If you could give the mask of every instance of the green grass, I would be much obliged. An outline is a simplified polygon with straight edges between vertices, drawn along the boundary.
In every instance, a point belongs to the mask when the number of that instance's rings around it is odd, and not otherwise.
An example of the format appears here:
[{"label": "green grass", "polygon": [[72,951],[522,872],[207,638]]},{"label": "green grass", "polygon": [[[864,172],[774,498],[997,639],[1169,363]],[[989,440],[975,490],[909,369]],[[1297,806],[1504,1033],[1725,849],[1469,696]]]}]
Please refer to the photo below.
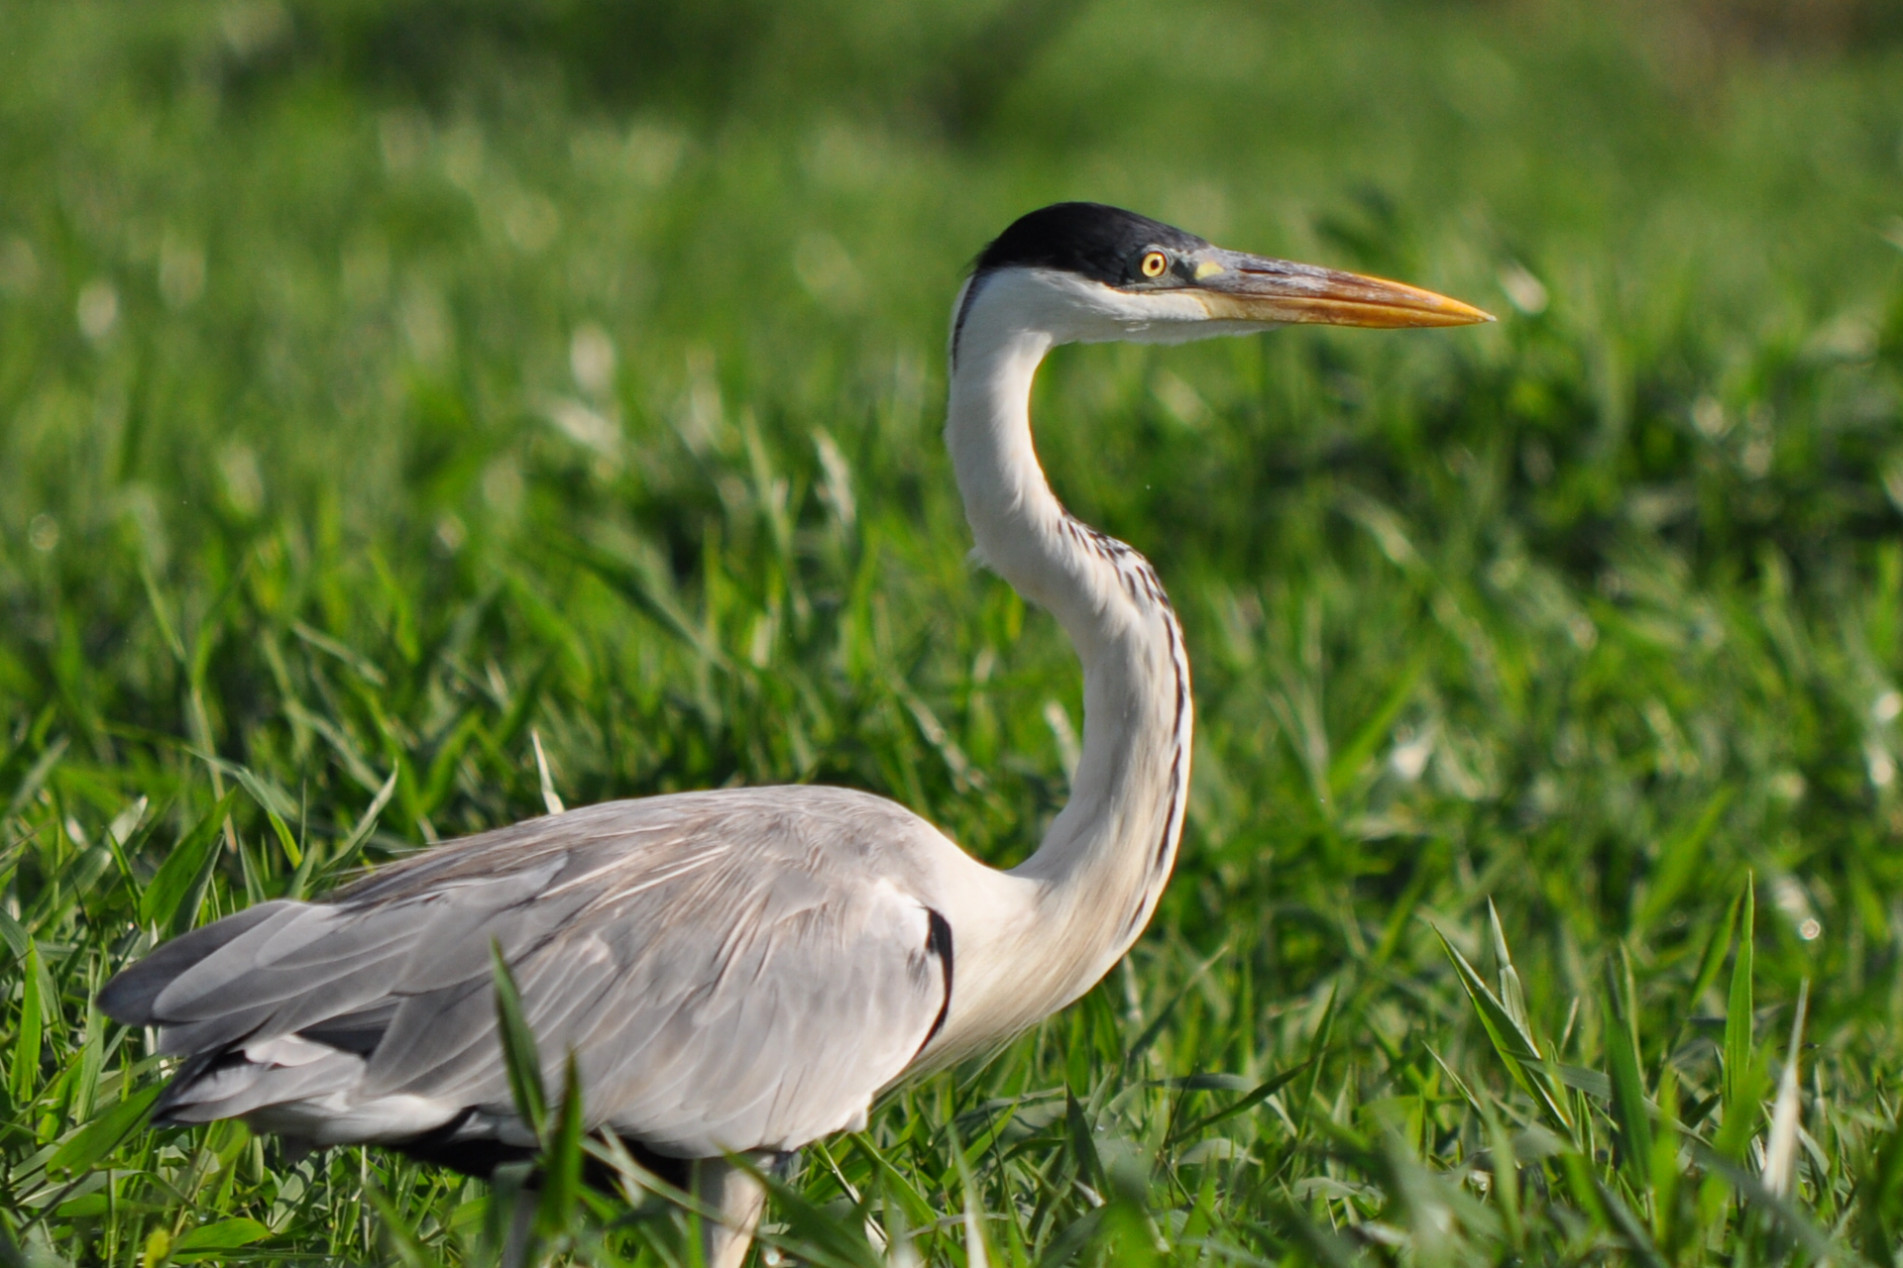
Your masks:
[{"label": "green grass", "polygon": [[[771,1213],[769,1240],[808,1263],[869,1263],[883,1237],[936,1264],[1006,1263],[1658,1263],[1898,1262],[1903,1255],[1903,798],[1903,46],[1765,51],[1681,14],[1561,3],[1099,4],[946,10],[829,0],[670,6],[198,4],[17,4],[0,11],[0,909],[0,1258],[12,1263],[489,1262],[504,1212],[487,1188],[352,1148],[289,1163],[239,1125],[151,1132],[136,1126],[161,1073],[146,1044],[90,1008],[102,980],[162,935],[451,835],[541,813],[536,738],[567,804],[731,782],[831,781],[892,795],[995,862],[1022,858],[1062,800],[1080,684],[1055,625],[972,566],[939,429],[945,314],[965,261],[1017,212],[1063,196],[1116,200],[1240,247],[1406,277],[1499,310],[1496,328],[1403,335],[1298,331],[1185,349],[1065,349],[1039,383],[1040,446],[1059,491],[1080,514],[1152,555],[1184,616],[1201,712],[1191,816],[1176,880],[1130,962],[996,1060],[900,1091],[864,1134],[816,1146]],[[685,1263],[682,1216],[562,1194],[542,1227],[587,1262]]]}]

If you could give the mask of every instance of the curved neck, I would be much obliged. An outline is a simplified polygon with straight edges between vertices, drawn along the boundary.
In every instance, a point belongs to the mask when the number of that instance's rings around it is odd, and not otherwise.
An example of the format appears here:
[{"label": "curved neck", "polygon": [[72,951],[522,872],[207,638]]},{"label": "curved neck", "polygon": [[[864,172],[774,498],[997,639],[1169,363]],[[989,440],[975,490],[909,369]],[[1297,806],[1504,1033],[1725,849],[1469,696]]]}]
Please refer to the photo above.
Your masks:
[{"label": "curved neck", "polygon": [[1118,960],[1145,927],[1174,862],[1187,796],[1192,714],[1188,668],[1180,628],[1152,568],[1136,551],[1081,524],[1062,507],[1048,485],[1033,448],[1028,402],[1035,370],[1058,337],[1011,317],[1023,307],[982,293],[962,305],[951,378],[946,437],[970,525],[982,558],[1023,596],[1054,613],[1082,660],[1085,682],[1084,741],[1069,800],[1033,856],[1010,874],[1036,884],[1036,912],[1010,959],[1013,999],[1040,1016],[1082,994]]}]

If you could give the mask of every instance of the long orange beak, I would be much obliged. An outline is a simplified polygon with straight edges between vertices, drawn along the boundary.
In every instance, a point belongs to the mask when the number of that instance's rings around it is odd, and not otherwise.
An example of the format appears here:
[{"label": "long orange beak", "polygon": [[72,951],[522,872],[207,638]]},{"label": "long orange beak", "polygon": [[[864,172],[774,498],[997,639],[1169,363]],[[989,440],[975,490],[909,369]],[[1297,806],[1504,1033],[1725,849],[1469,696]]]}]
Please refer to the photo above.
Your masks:
[{"label": "long orange beak", "polygon": [[1493,322],[1493,315],[1461,301],[1402,283],[1316,266],[1210,248],[1197,258],[1186,289],[1204,305],[1212,319],[1269,324],[1328,324],[1378,328],[1435,327]]}]

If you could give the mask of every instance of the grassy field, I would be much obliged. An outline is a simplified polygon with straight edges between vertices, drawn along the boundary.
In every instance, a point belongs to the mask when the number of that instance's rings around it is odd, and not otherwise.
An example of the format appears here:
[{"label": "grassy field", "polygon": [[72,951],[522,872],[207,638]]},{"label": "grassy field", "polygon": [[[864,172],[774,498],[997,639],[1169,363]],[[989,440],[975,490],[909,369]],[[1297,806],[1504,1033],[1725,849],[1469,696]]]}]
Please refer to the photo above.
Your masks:
[{"label": "grassy field", "polygon": [[[1303,331],[1180,349],[1068,348],[1044,372],[1036,405],[1045,464],[1071,507],[1154,558],[1187,627],[1201,721],[1183,859],[1151,933],[1099,989],[991,1062],[897,1092],[865,1133],[814,1148],[769,1215],[769,1243],[812,1264],[1899,1263],[1903,1233],[1903,48],[1881,5],[1837,4],[1821,37],[1720,21],[1726,7],[1505,3],[775,3],[27,3],[0,6],[0,1100],[0,1262],[492,1262],[501,1207],[486,1187],[350,1148],[290,1163],[240,1126],[142,1131],[159,1063],[89,1003],[106,976],[160,937],[268,896],[303,893],[425,842],[542,812],[536,741],[566,803],[738,782],[835,781],[891,795],[999,863],[1027,854],[1063,798],[1082,708],[1074,661],[1053,623],[974,568],[939,431],[946,313],[965,261],[1019,211],[1067,196],[1121,202],[1234,246],[1407,278],[1498,310],[1494,328],[1401,335]],[[550,1218],[546,1251],[591,1263],[687,1263],[682,1218],[663,1205],[589,1199]]]}]

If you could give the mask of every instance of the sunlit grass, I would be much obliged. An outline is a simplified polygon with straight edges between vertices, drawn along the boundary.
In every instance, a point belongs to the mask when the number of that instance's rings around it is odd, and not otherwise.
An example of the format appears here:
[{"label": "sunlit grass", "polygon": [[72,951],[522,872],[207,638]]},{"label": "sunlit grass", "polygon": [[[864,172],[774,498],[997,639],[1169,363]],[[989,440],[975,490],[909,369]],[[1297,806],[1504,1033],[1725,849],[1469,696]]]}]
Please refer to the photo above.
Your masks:
[{"label": "sunlit grass", "polygon": [[[238,1125],[152,1133],[137,1125],[161,1074],[147,1044],[90,1007],[98,985],[157,938],[269,896],[307,893],[417,844],[542,813],[547,783],[566,804],[732,782],[829,781],[893,795],[995,862],[1022,858],[1059,805],[1081,706],[1074,662],[1054,625],[975,569],[938,436],[944,317],[965,261],[1018,211],[1061,196],[1118,200],[1234,245],[1406,277],[1498,310],[1497,328],[1400,336],[1303,332],[1182,349],[1068,348],[1045,371],[1036,402],[1041,453],[1068,503],[1154,558],[1184,617],[1200,719],[1189,835],[1154,929],[1100,989],[990,1062],[896,1092],[867,1132],[813,1148],[772,1209],[765,1241],[806,1262],[991,1263],[1312,1262],[1894,1262],[1903,1244],[1899,959],[1903,882],[1903,60],[1889,47],[1768,58],[1568,4],[1165,7],[1110,0],[1076,12],[1010,74],[980,76],[982,21],[813,4],[810,48],[773,26],[738,74],[590,85],[575,45],[465,48],[406,82],[303,6],[14,6],[0,23],[0,527],[0,1081],[0,1255],[41,1263],[492,1261],[512,1194],[354,1149],[289,1161]],[[667,1202],[581,1196],[555,1247],[594,1262],[686,1263],[685,1221]]]}]

